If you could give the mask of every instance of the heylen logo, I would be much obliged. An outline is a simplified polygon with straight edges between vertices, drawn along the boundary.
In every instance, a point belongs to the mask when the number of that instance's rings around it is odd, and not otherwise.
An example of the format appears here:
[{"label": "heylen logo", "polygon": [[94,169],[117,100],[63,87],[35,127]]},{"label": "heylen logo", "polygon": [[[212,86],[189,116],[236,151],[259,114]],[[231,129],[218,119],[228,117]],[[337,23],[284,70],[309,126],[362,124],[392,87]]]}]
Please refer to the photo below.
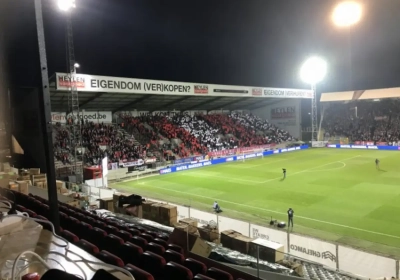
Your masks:
[{"label": "heylen logo", "polygon": [[327,259],[331,260],[332,262],[336,262],[336,257],[333,253],[329,251],[321,252],[310,249],[309,249],[295,245],[291,244],[293,245],[290,245],[291,250],[300,252],[308,255],[313,256],[318,258]]},{"label": "heylen logo", "polygon": [[252,91],[252,95],[255,96],[262,96],[262,89],[260,88],[253,88]]},{"label": "heylen logo", "polygon": [[85,78],[77,76],[76,76],[73,78],[69,77],[71,76],[65,75],[67,76],[59,76],[58,78],[58,82],[60,87],[70,87],[74,86],[77,88],[85,88]]},{"label": "heylen logo", "polygon": [[206,85],[195,85],[194,88],[194,93],[197,94],[208,94],[208,86]]}]

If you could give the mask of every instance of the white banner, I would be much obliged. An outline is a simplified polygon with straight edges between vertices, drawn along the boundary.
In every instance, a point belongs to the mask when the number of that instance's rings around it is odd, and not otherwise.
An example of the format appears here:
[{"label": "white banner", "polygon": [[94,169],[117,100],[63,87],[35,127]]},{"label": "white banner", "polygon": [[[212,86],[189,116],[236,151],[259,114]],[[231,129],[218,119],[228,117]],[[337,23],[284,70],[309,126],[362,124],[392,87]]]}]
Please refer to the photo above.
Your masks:
[{"label": "white banner", "polygon": [[126,167],[139,166],[144,164],[144,161],[142,159],[138,159],[140,160],[129,162],[122,162],[122,160],[119,164],[119,166]]},{"label": "white banner", "polygon": [[187,207],[177,205],[178,218],[178,222],[181,219],[189,218],[189,208]]},{"label": "white banner", "polygon": [[[198,224],[198,226],[208,225],[211,222],[217,224],[217,215],[215,214],[208,213],[191,208],[190,209],[190,218],[197,220]],[[210,206],[211,208],[211,205]]]},{"label": "white banner", "polygon": [[339,264],[340,270],[346,271],[351,273],[369,278],[387,278],[396,277],[396,262],[395,260],[368,253],[353,249],[342,246],[339,246]]},{"label": "white banner", "polygon": [[234,230],[246,236],[249,236],[249,223],[244,222],[225,217],[219,216],[218,217],[218,222],[219,232],[221,232],[227,230]]},{"label": "white banner", "polygon": [[250,237],[253,238],[260,238],[273,242],[278,243],[284,246],[284,252],[286,253],[288,252],[287,243],[287,232],[264,227],[257,225],[251,224],[250,227]]},{"label": "white banner", "polygon": [[334,269],[336,269],[337,265],[336,246],[333,244],[321,241],[314,239],[301,236],[293,234],[290,234],[290,248],[289,254],[303,259],[319,263]]},{"label": "white banner", "polygon": [[75,85],[78,91],[85,92],[129,93],[146,94],[160,94],[183,95],[199,95],[222,96],[242,97],[245,96],[251,97],[278,98],[312,98],[312,90],[276,88],[256,88],[244,86],[220,85],[193,83],[165,81],[149,80],[130,78],[114,77],[100,76],[81,74],[76,74],[73,82],[69,75],[64,73],[56,73],[56,89],[60,91],[66,91],[70,90],[71,86]]},{"label": "white banner", "polygon": [[320,148],[325,147],[328,142],[329,141],[312,141],[311,143],[313,148],[314,147]]},{"label": "white banner", "polygon": [[[98,123],[112,123],[112,112],[108,111],[82,111],[84,112],[80,112],[80,117],[85,121],[93,122]],[[54,123],[58,122],[64,124],[65,124],[68,117],[67,117],[65,112],[52,112],[51,114],[52,122]]]}]

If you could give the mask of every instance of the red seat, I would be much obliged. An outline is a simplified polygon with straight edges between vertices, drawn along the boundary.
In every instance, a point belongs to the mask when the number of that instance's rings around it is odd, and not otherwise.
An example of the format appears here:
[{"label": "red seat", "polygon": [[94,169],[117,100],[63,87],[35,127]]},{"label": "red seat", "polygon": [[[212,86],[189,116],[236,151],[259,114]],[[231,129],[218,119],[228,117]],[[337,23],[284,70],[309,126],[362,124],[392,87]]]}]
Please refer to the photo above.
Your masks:
[{"label": "red seat", "polygon": [[80,239],[75,245],[82,249],[90,254],[94,255],[100,252],[99,248],[93,244],[83,239]]},{"label": "red seat", "polygon": [[135,280],[154,280],[154,277],[149,273],[131,264],[127,264],[125,267],[125,269],[126,269],[131,273]]},{"label": "red seat", "polygon": [[123,261],[118,257],[111,253],[107,251],[104,250],[97,254],[96,253],[96,257],[106,263],[120,267],[124,267],[125,266]]},{"label": "red seat", "polygon": [[127,232],[131,233],[132,236],[136,236],[140,234],[140,231],[137,230],[132,228],[130,228],[126,230]]},{"label": "red seat", "polygon": [[165,265],[165,270],[164,274],[166,280],[191,280],[193,279],[193,275],[191,271],[187,268],[177,263],[173,262],[168,262],[166,266]]},{"label": "red seat", "polygon": [[34,218],[35,217],[37,216],[36,212],[33,211],[29,209],[25,209],[27,210],[25,211],[29,216],[30,217]]},{"label": "red seat", "polygon": [[178,245],[172,244],[168,244],[168,247],[166,249],[172,250],[177,252],[181,254],[184,254],[184,251],[182,247]]},{"label": "red seat", "polygon": [[216,279],[208,277],[202,274],[198,274],[192,279],[203,280],[216,280]]},{"label": "red seat", "polygon": [[149,231],[144,232],[147,234],[153,237],[153,239],[157,237],[158,235],[156,232],[148,230]]},{"label": "red seat", "polygon": [[118,251],[120,246],[124,244],[124,240],[121,238],[113,234],[110,234],[104,238],[104,241],[100,247],[104,250],[111,252],[116,254]]},{"label": "red seat", "polygon": [[104,241],[104,239],[107,235],[107,233],[103,230],[96,227],[95,227],[91,230],[89,230],[89,234],[91,235],[90,241],[95,245],[100,248],[102,244]]},{"label": "red seat", "polygon": [[[52,231],[52,228],[50,224],[45,222],[41,222],[37,221],[39,224],[43,226],[43,228],[49,231]],[[48,221],[48,219],[47,218],[40,215],[39,215],[35,217],[35,219],[44,220],[44,221]]]},{"label": "red seat", "polygon": [[165,240],[159,238],[155,238],[152,242],[158,244],[162,246],[167,250],[168,244]]},{"label": "red seat", "polygon": [[118,228],[115,227],[110,225],[107,225],[105,229],[104,229],[108,234],[112,234],[117,235],[118,231],[119,232]]},{"label": "red seat", "polygon": [[132,243],[140,247],[141,247],[144,251],[148,243],[147,240],[138,236],[133,236],[130,241]]},{"label": "red seat", "polygon": [[123,239],[124,241],[128,241],[132,238],[132,234],[126,231],[122,230],[119,231],[115,233],[114,234],[119,237]]},{"label": "red seat", "polygon": [[207,270],[207,268],[205,264],[201,262],[191,258],[187,258],[184,262],[184,266],[188,268],[192,271],[193,275],[202,274],[206,274]]},{"label": "red seat", "polygon": [[209,277],[214,278],[220,280],[233,280],[233,278],[231,274],[225,271],[212,267],[210,268],[209,268],[206,275]]},{"label": "red seat", "polygon": [[129,242],[127,242],[121,246],[120,247],[117,254],[124,262],[125,263],[133,264],[134,265],[138,265],[140,260],[140,258],[143,253],[143,249],[140,247]]},{"label": "red seat", "polygon": [[185,262],[183,261],[185,260],[183,255],[177,252],[171,250],[167,250],[164,254],[164,258],[165,258],[167,262],[172,262],[170,261],[177,263],[181,265]]},{"label": "red seat", "polygon": [[157,238],[165,241],[168,242],[169,238],[169,235],[163,234],[159,234],[155,237]]},{"label": "red seat", "polygon": [[150,273],[156,278],[158,277],[156,276],[161,276],[164,270],[166,263],[165,259],[161,256],[154,253],[150,252],[147,251],[142,254],[142,256],[140,260],[139,267]]},{"label": "red seat", "polygon": [[165,252],[165,248],[162,246],[158,244],[151,242],[146,246],[146,251],[150,251],[154,253],[163,256]]},{"label": "red seat", "polygon": [[67,230],[63,230],[65,231],[62,231],[60,235],[65,238],[68,242],[75,243],[79,241],[78,235],[77,237],[74,233],[73,233]]},{"label": "red seat", "polygon": [[139,236],[147,240],[147,242],[152,242],[153,238],[154,240],[153,236],[150,235],[146,233],[141,233]]},{"label": "red seat", "polygon": [[17,210],[21,212],[25,212],[27,209],[21,205],[16,205],[16,210]]}]

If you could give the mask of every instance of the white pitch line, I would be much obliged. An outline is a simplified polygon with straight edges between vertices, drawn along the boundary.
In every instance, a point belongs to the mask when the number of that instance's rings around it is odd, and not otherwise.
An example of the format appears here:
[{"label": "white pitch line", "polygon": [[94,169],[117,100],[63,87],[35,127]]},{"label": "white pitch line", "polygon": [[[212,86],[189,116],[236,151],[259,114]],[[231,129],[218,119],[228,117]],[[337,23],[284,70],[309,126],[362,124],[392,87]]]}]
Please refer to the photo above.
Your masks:
[{"label": "white pitch line", "polygon": [[[225,200],[220,199],[220,198],[204,196],[202,195],[192,194],[182,191],[174,190],[166,188],[146,185],[153,188],[160,189],[172,192],[174,192],[191,196],[195,196],[198,197],[213,200],[211,201],[217,200],[226,203],[236,205],[243,207],[259,210],[271,212],[276,214],[285,215],[286,215],[286,213],[259,207],[243,204]],[[316,219],[303,216],[300,216],[296,215],[296,218],[300,218],[303,219],[317,222],[331,225],[339,227],[346,228],[358,231],[384,236],[393,238],[400,239],[400,237],[388,234],[362,229],[350,226],[334,223]]]},{"label": "white pitch line", "polygon": [[277,160],[265,163],[254,165],[238,166],[239,167],[245,169],[261,166],[272,164],[279,162],[285,161],[289,159],[279,159],[281,160]]}]

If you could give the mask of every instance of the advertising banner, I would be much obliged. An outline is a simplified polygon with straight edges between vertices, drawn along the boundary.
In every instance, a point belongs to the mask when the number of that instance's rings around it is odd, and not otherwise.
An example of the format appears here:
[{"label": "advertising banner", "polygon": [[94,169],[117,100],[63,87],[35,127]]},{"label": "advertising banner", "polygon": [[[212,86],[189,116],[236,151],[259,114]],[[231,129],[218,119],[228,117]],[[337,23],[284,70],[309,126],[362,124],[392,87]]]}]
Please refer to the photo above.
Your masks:
[{"label": "advertising banner", "polygon": [[375,145],[374,141],[355,141],[354,144],[357,145]]},{"label": "advertising banner", "polygon": [[244,147],[240,148],[223,150],[219,151],[211,152],[208,153],[209,156],[217,157],[220,156],[233,155],[246,153],[250,153],[256,151],[274,148],[275,144],[270,144],[272,145],[264,145],[248,147]]},{"label": "advertising banner", "polygon": [[278,243],[284,246],[284,252],[287,253],[288,251],[287,244],[288,246],[287,239],[287,232],[269,228],[260,226],[258,225],[251,224],[250,227],[250,236],[248,237],[255,238],[260,238],[273,242]]},{"label": "advertising banner", "polygon": [[154,157],[150,158],[146,158],[145,160],[145,164],[154,163],[155,163],[157,159]]},{"label": "advertising banner", "polygon": [[183,95],[200,95],[241,97],[245,96],[259,98],[312,98],[312,90],[276,88],[254,88],[245,86],[219,85],[195,83],[149,80],[132,78],[115,77],[99,76],[83,74],[76,74],[72,81],[69,74],[63,73],[56,73],[55,77],[56,87],[57,91],[68,91],[72,86],[76,86],[77,90],[81,92],[98,92],[121,93],[156,94]]},{"label": "advertising banner", "polygon": [[120,167],[124,167],[124,168],[128,167],[139,166],[144,164],[144,160],[140,159],[139,160],[133,161],[127,162],[129,161],[120,161],[119,164]]},{"label": "advertising banner", "polygon": [[246,236],[250,236],[249,233],[249,223],[237,220],[232,219],[227,217],[218,216],[218,224],[219,232],[221,232],[227,230],[234,230]]},{"label": "advertising banner", "polygon": [[182,219],[189,218],[189,208],[187,207],[177,205],[178,219],[178,221]]},{"label": "advertising banner", "polygon": [[338,251],[339,257],[339,265],[341,270],[350,272],[356,275],[367,277],[370,279],[375,278],[383,279],[384,278],[390,279],[392,277],[396,277],[396,262],[395,260],[364,252],[346,247],[340,245]]},{"label": "advertising banner", "polygon": [[[85,121],[97,123],[112,123],[112,112],[110,111],[82,111],[84,112],[80,112],[80,117]],[[65,124],[69,117],[68,115],[67,117],[65,112],[52,112],[51,114],[52,122],[55,123],[59,122],[57,123]]]},{"label": "advertising banner", "polygon": [[313,141],[311,142],[312,146],[312,147],[316,148],[320,148],[325,147],[328,142],[329,141]]},{"label": "advertising banner", "polygon": [[296,107],[294,106],[289,106],[287,107],[282,107],[272,108],[271,111],[271,119],[291,119],[296,118]]},{"label": "advertising banner", "polygon": [[293,234],[290,234],[290,239],[289,254],[303,259],[315,262],[320,263],[333,269],[336,269],[337,265],[336,245],[318,240],[297,235]]},{"label": "advertising banner", "polygon": [[398,146],[378,146],[374,145],[370,146],[366,145],[344,145],[334,144],[330,144],[325,147],[331,148],[335,148],[350,149],[364,149],[383,150],[393,150],[400,151],[400,147]]},{"label": "advertising banner", "polygon": [[[201,211],[191,208],[190,209],[190,218],[195,219],[198,223],[199,227],[200,226],[208,225],[210,223],[218,224],[217,223],[217,215]],[[210,205],[210,209],[212,206],[213,205]]]}]

